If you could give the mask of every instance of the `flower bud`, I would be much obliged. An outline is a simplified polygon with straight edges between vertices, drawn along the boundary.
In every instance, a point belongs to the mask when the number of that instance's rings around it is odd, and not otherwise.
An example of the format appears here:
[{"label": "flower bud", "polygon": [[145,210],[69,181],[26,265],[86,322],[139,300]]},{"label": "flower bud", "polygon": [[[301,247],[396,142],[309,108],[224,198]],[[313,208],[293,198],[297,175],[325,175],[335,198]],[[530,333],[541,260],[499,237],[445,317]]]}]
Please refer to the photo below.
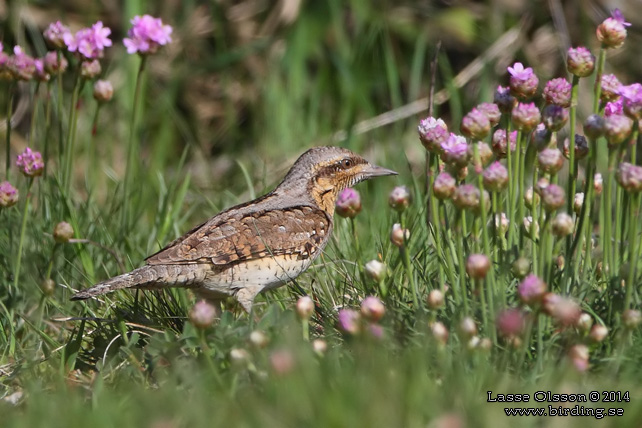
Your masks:
[{"label": "flower bud", "polygon": [[93,60],[91,61],[83,61],[81,65],[81,76],[83,79],[90,80],[95,78],[101,74],[102,70],[99,60]]},{"label": "flower bud", "polygon": [[66,46],[64,41],[65,35],[70,34],[70,31],[68,27],[64,25],[59,21],[50,23],[43,33],[44,39],[48,46],[54,49],[62,49]]},{"label": "flower bud", "polygon": [[245,368],[250,360],[250,355],[248,351],[244,349],[240,348],[232,348],[229,354],[229,358],[231,365],[237,368]]},{"label": "flower bud", "polygon": [[505,309],[500,312],[497,317],[496,322],[497,329],[500,335],[507,338],[520,336],[523,334],[526,324],[526,320],[524,314],[519,309]]},{"label": "flower bud", "polygon": [[535,193],[533,187],[528,187],[525,192],[523,197],[525,206],[529,209],[532,209],[534,205],[539,203],[539,195]]},{"label": "flower bud", "polygon": [[569,298],[557,295],[553,295],[557,297],[552,296],[544,298],[544,307],[548,314],[559,324],[564,327],[567,326],[575,325],[581,314],[581,309],[577,303]]},{"label": "flower bud", "polygon": [[473,139],[481,140],[485,138],[489,135],[491,127],[490,121],[486,114],[475,108],[466,114],[462,120],[461,127],[461,132],[467,137]]},{"label": "flower bud", "polygon": [[55,226],[53,234],[54,240],[58,243],[65,243],[72,239],[74,234],[74,231],[72,227],[69,223],[62,221],[64,222],[60,222]]},{"label": "flower bud", "polygon": [[627,192],[637,193],[642,191],[642,167],[625,162],[619,164],[616,174],[616,180]]},{"label": "flower bud", "polygon": [[518,287],[518,295],[520,299],[524,304],[531,305],[541,302],[547,291],[547,284],[534,274],[530,274],[521,281]]},{"label": "flower bud", "polygon": [[51,74],[55,74],[64,73],[68,66],[68,62],[62,54],[58,57],[58,52],[46,52],[43,62],[45,71]]},{"label": "flower bud", "polygon": [[581,372],[585,372],[589,367],[589,350],[587,346],[582,344],[578,344],[571,347],[567,355],[569,359],[571,364],[575,367],[577,371]]},{"label": "flower bud", "polygon": [[557,174],[562,167],[564,163],[564,159],[562,154],[560,150],[556,148],[547,148],[538,153],[538,163],[541,170],[549,174],[553,175]]},{"label": "flower bud", "polygon": [[576,326],[579,330],[585,333],[589,331],[590,330],[593,323],[593,319],[592,318],[588,313],[584,312],[582,312],[579,317],[577,321]]},{"label": "flower bud", "polygon": [[565,125],[568,122],[569,116],[568,110],[555,104],[550,104],[543,108],[542,115],[542,121],[548,130],[555,132],[561,130]]},{"label": "flower bud", "polygon": [[301,320],[309,320],[313,313],[314,313],[315,307],[313,300],[308,295],[300,297],[297,301],[296,306],[296,312],[298,316]]},{"label": "flower bud", "polygon": [[611,102],[607,102],[604,109],[604,117],[608,117],[614,115],[622,115],[624,114],[623,107],[623,103],[622,98],[618,96],[618,97],[615,101]]},{"label": "flower bud", "polygon": [[440,344],[445,345],[447,342],[449,334],[447,329],[442,322],[435,322],[430,324],[431,332],[433,336]]},{"label": "flower bud", "polygon": [[403,212],[411,204],[412,198],[410,192],[406,186],[396,186],[391,192],[389,196],[389,204],[395,211],[399,212]]},{"label": "flower bud", "polygon": [[480,111],[486,115],[490,123],[491,127],[496,126],[499,122],[501,118],[501,113],[498,106],[493,103],[482,103],[475,108]]},{"label": "flower bud", "polygon": [[494,97],[494,102],[502,113],[510,113],[515,105],[517,101],[510,93],[510,89],[507,87],[498,86],[495,92]]},{"label": "flower bud", "polygon": [[468,147],[465,137],[451,133],[448,139],[442,145],[442,150],[441,157],[444,162],[455,167],[465,167],[469,160]]},{"label": "flower bud", "polygon": [[499,192],[505,189],[508,184],[509,177],[507,169],[498,161],[496,161],[483,171],[483,181],[484,187],[490,191],[495,192]]},{"label": "flower bud", "polygon": [[552,231],[555,236],[559,237],[563,237],[569,235],[573,233],[574,227],[574,221],[572,217],[567,214],[562,212],[557,214],[557,216],[553,219],[552,224]]},{"label": "flower bud", "polygon": [[472,254],[468,256],[466,263],[466,271],[471,278],[475,280],[480,280],[485,278],[491,266],[490,260],[487,255],[481,254]]},{"label": "flower bud", "polygon": [[[578,161],[583,159],[587,156],[589,152],[589,148],[588,143],[586,139],[583,135],[575,134],[575,160]],[[569,155],[570,153],[570,145],[569,140],[567,137],[564,142],[564,155],[567,159],[571,157]]]},{"label": "flower bud", "polygon": [[[481,200],[479,188],[471,184],[464,184],[457,187],[453,196],[453,202],[456,207],[463,210],[468,209],[472,210],[475,214],[481,213]],[[490,198],[487,191],[484,190],[483,195],[484,207],[488,210]]]},{"label": "flower bud", "polygon": [[10,207],[14,205],[18,202],[19,198],[19,191],[14,187],[7,181],[3,181],[5,182],[0,183],[0,208],[6,208]]},{"label": "flower bud", "polygon": [[510,221],[507,216],[506,213],[502,212],[503,213],[496,214],[495,217],[495,227],[499,236],[503,236],[507,233],[509,225],[510,225]]},{"label": "flower bud", "polygon": [[573,209],[576,215],[580,215],[582,207],[584,203],[584,196],[585,196],[583,192],[578,192],[580,193],[576,193],[574,198]]},{"label": "flower bud", "polygon": [[327,343],[325,340],[321,339],[315,339],[312,343],[312,345],[313,349],[316,354],[321,355],[325,354],[327,351]]},{"label": "flower bud", "polygon": [[366,275],[372,279],[377,282],[381,281],[385,277],[386,271],[386,264],[382,263],[377,260],[372,260],[365,264],[365,271]]},{"label": "flower bud", "polygon": [[601,174],[597,172],[594,176],[594,180],[593,184],[594,188],[594,191],[596,195],[600,195],[602,193],[603,187],[603,178]]},{"label": "flower bud", "polygon": [[620,97],[619,91],[622,85],[618,78],[613,74],[604,74],[601,79],[601,86],[600,99],[603,103],[607,102],[614,101]]},{"label": "flower bud", "polygon": [[[491,147],[493,152],[498,159],[507,158],[508,144],[506,134],[506,130],[503,129],[499,129],[494,132]],[[517,131],[510,132],[510,146],[511,152],[514,152],[516,148],[516,143]]]},{"label": "flower bud", "polygon": [[619,145],[628,138],[631,133],[633,125],[633,121],[629,117],[618,114],[613,114],[605,118],[605,134],[609,147],[613,148]]},{"label": "flower bud", "polygon": [[436,178],[433,184],[433,188],[434,196],[438,199],[442,200],[451,198],[455,191],[456,185],[456,181],[449,173],[444,171],[440,173]]},{"label": "flower bud", "polygon": [[516,129],[528,132],[535,128],[541,119],[540,111],[534,103],[518,103],[513,109],[511,118],[512,122]]},{"label": "flower bud", "polygon": [[567,70],[572,74],[578,77],[587,77],[593,73],[595,66],[595,57],[586,47],[578,47],[576,48],[569,48],[567,59]]},{"label": "flower bud", "polygon": [[258,349],[262,349],[266,347],[269,343],[269,339],[267,335],[262,331],[259,330],[255,330],[250,333],[249,338],[251,345]]},{"label": "flower bud", "polygon": [[343,332],[350,335],[356,335],[361,331],[360,316],[359,312],[351,309],[341,309],[338,313],[338,328]]},{"label": "flower bud", "polygon": [[339,195],[336,202],[336,212],[339,216],[347,218],[353,218],[360,212],[362,208],[359,193],[355,190],[351,188],[345,188]]},{"label": "flower bud", "polygon": [[550,213],[556,210],[564,205],[565,201],[565,193],[563,189],[559,186],[555,184],[551,184],[543,190],[541,195],[542,199],[542,205],[546,212]]},{"label": "flower bud", "polygon": [[555,134],[548,129],[546,127],[543,123],[540,123],[535,129],[532,134],[531,143],[538,153],[539,152],[551,146],[556,146],[556,138]]},{"label": "flower bud", "polygon": [[438,309],[444,306],[445,301],[443,293],[438,289],[434,289],[429,292],[427,299],[428,306],[432,309]]},{"label": "flower bud", "polygon": [[447,126],[442,119],[436,119],[432,117],[428,117],[428,118],[421,120],[418,126],[418,131],[421,143],[430,153],[441,153],[441,145],[448,139],[449,135]]},{"label": "flower bud", "polygon": [[396,246],[400,248],[404,246],[405,242],[409,240],[410,236],[410,233],[408,229],[403,229],[399,223],[392,224],[393,225],[390,237],[392,243]]},{"label": "flower bud", "polygon": [[378,322],[382,318],[385,313],[385,307],[382,301],[376,297],[372,296],[368,296],[362,301],[361,306],[361,315],[367,320],[371,322]]},{"label": "flower bud", "polygon": [[599,343],[603,341],[608,335],[609,331],[607,327],[603,325],[599,324],[594,324],[596,325],[593,325],[589,334],[589,338],[595,343]]},{"label": "flower bud", "polygon": [[543,91],[543,96],[547,104],[556,105],[565,108],[571,107],[571,93],[572,85],[564,78],[556,78],[547,82]]},{"label": "flower bud", "polygon": [[[480,171],[482,167],[487,164],[493,158],[493,153],[489,145],[484,142],[480,141],[479,142],[468,145],[468,155],[471,160],[471,164],[476,167],[476,171]],[[475,161],[475,157],[474,153],[476,147],[477,149],[479,158],[479,162]]]},{"label": "flower bud", "polygon": [[623,112],[629,117],[635,120],[638,120],[642,118],[642,84],[638,83],[634,83],[627,86],[621,86],[619,93],[621,96],[623,107]]},{"label": "flower bud", "polygon": [[45,278],[40,285],[40,288],[44,295],[48,297],[52,296],[54,294],[56,285],[54,281],[50,278]]},{"label": "flower bud", "polygon": [[203,299],[195,304],[192,308],[189,313],[189,320],[196,328],[201,329],[205,329],[209,327],[213,324],[216,317],[217,312],[215,307]]},{"label": "flower bud", "polygon": [[17,158],[16,165],[19,169],[21,173],[27,177],[33,178],[42,175],[44,168],[44,163],[42,159],[42,155],[38,152],[32,151],[28,146]]},{"label": "flower bud", "polygon": [[478,331],[476,325],[474,321],[471,317],[464,317],[461,321],[459,325],[459,330],[463,336],[469,338],[476,335]]},{"label": "flower bud", "polygon": [[523,278],[531,271],[531,265],[530,260],[524,257],[519,257],[521,258],[516,259],[512,264],[511,270],[514,276],[518,278]]},{"label": "flower bud", "polygon": [[[523,218],[523,224],[524,232],[525,232],[527,236],[534,240],[539,238],[539,229],[540,229],[539,225],[537,221],[533,222],[533,220],[532,216],[528,216]],[[534,230],[534,237],[533,234],[533,228]]]},{"label": "flower bud", "polygon": [[279,376],[284,376],[292,372],[296,364],[294,356],[290,350],[284,349],[279,349],[281,350],[276,350],[271,353],[269,358],[271,367],[275,374]]},{"label": "flower bud", "polygon": [[596,34],[598,39],[604,48],[618,48],[622,46],[627,36],[627,32],[626,27],[631,25],[630,23],[626,22],[619,9],[615,9],[612,14],[612,16],[606,19],[597,27]]},{"label": "flower bud", "polygon": [[601,115],[593,114],[588,117],[584,123],[584,132],[589,138],[596,139],[604,135],[605,129],[605,123],[604,119]]},{"label": "flower bud", "polygon": [[105,80],[97,80],[94,84],[93,93],[93,97],[99,102],[106,102],[112,100],[114,90],[112,85],[109,81]]},{"label": "flower bud", "polygon": [[633,329],[637,328],[642,321],[642,313],[638,310],[631,309],[627,309],[622,313],[621,318],[623,326],[628,329]]}]

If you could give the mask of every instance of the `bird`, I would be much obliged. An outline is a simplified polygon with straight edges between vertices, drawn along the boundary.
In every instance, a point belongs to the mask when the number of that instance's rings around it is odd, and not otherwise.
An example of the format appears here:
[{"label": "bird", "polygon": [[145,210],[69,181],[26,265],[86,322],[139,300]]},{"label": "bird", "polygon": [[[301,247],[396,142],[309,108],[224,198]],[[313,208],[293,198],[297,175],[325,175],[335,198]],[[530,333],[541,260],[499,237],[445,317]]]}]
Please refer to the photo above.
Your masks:
[{"label": "bird", "polygon": [[229,297],[234,297],[247,313],[251,313],[256,295],[281,286],[303,273],[322,252],[331,237],[336,200],[341,191],[362,181],[379,176],[398,175],[395,171],[375,165],[348,149],[330,146],[321,146],[308,149],[298,158],[278,186],[270,192],[254,200],[230,208],[216,215],[173,241],[159,251],[146,258],[144,266],[101,282],[72,296],[71,300],[84,300],[122,289],[160,289],[170,287],[190,288],[196,295],[217,305]]}]

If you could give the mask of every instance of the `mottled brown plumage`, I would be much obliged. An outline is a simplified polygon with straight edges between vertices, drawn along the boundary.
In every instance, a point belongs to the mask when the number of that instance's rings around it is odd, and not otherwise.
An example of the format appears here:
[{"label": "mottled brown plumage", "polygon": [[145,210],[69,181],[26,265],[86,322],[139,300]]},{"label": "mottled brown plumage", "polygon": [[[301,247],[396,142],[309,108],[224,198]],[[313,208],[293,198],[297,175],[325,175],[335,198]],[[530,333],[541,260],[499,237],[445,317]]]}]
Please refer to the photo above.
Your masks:
[{"label": "mottled brown plumage", "polygon": [[332,230],[335,204],[340,190],[372,177],[397,174],[393,171],[375,166],[349,150],[336,147],[317,147],[309,150],[300,156],[281,183],[270,193],[252,201],[226,210],[172,242],[160,251],[146,259],[146,265],[127,273],[107,280],[74,295],[73,300],[85,299],[124,288],[156,289],[166,287],[187,287],[209,300],[219,300],[233,295],[249,313],[257,294],[264,290],[277,287],[294,278],[304,271],[321,252],[327,243]]}]

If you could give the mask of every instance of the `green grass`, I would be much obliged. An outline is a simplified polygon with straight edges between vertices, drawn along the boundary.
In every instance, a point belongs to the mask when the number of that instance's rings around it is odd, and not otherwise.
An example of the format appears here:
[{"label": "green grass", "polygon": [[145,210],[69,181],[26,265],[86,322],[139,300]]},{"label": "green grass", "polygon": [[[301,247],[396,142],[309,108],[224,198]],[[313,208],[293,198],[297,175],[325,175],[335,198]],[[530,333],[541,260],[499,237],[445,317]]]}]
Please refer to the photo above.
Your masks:
[{"label": "green grass", "polygon": [[[77,135],[69,193],[63,179],[73,74],[64,74],[63,108],[59,111],[56,79],[35,96],[33,83],[13,88],[16,100],[36,109],[34,134],[30,137],[28,112],[12,132],[10,180],[22,192],[19,204],[0,213],[0,426],[138,426],[161,427],[224,426],[448,426],[447,417],[458,419],[466,426],[637,426],[641,413],[640,328],[625,329],[619,319],[624,306],[622,279],[628,280],[628,272],[600,273],[595,264],[576,273],[586,255],[568,262],[570,282],[554,267],[546,278],[551,290],[564,295],[569,282],[572,296],[595,322],[607,325],[611,333],[602,343],[589,343],[586,331],[574,326],[563,329],[542,314],[540,327],[534,320],[539,308],[522,306],[534,322],[518,343],[496,336],[493,313],[519,304],[511,264],[520,254],[532,259],[530,239],[502,253],[491,238],[491,253],[502,255],[494,266],[494,305],[483,306],[468,276],[461,277],[457,258],[449,265],[460,244],[465,254],[482,251],[481,222],[466,214],[466,236],[455,228],[455,209],[447,202],[448,228],[427,223],[424,151],[415,133],[418,117],[404,118],[363,135],[349,131],[358,122],[427,96],[436,39],[444,40],[437,67],[437,89],[448,88],[448,103],[436,108],[454,131],[470,107],[491,99],[495,86],[507,80],[489,64],[463,88],[455,87],[453,77],[508,28],[519,20],[490,2],[477,10],[385,2],[375,9],[365,1],[305,2],[293,22],[271,21],[272,8],[240,10],[226,5],[185,2],[157,7],[132,1],[114,16],[94,5],[91,19],[73,22],[84,27],[100,17],[113,27],[115,45],[103,61],[103,74],[116,85],[116,97],[100,109],[96,135],[90,132],[96,106],[87,83],[80,96]],[[184,289],[159,292],[120,291],[89,302],[69,302],[74,291],[140,265],[145,257],[217,212],[271,190],[302,151],[315,144],[330,144],[337,130],[348,130],[346,140],[333,143],[351,148],[376,163],[401,173],[358,185],[364,210],[353,221],[336,217],[333,238],[323,255],[293,283],[259,297],[254,319],[230,301],[220,321],[205,330],[198,330],[186,318],[196,298]],[[587,405],[625,409],[622,417],[508,417],[503,403],[487,403],[487,391],[497,394],[546,392],[587,394],[592,391],[628,391],[630,401]],[[175,42],[150,58],[143,80],[130,184],[123,194],[138,58],[126,55],[119,40],[135,12],[157,14],[174,27]],[[337,329],[337,310],[358,307],[367,295],[377,295],[386,306],[381,339],[365,331],[354,337]],[[48,175],[35,179],[31,195],[13,163],[26,144],[42,152],[46,141],[49,147]],[[40,29],[16,20],[4,29],[5,53],[12,39],[44,55]],[[317,302],[307,335],[327,341],[328,352],[316,353],[293,309],[299,296],[308,294]],[[395,185],[407,185],[415,199],[402,215],[388,207],[388,194]],[[479,338],[492,340],[490,350],[474,347],[458,327],[465,314],[475,318]],[[588,343],[590,369],[579,372],[567,355],[573,344]],[[448,284],[445,307],[435,310],[425,303],[429,291],[441,288],[440,268]],[[389,241],[391,226],[399,222],[412,231],[403,253]],[[380,284],[366,277],[363,266],[374,258],[386,263],[387,274]],[[51,234],[59,221],[72,224],[74,241],[56,244]],[[16,274],[22,215],[27,197],[29,203],[21,266]],[[432,336],[431,324],[442,321],[450,333],[445,345]],[[558,69],[553,76],[564,75],[563,58],[554,57],[552,68],[536,67],[543,85],[545,70]],[[534,6],[532,25],[544,29],[552,18]],[[257,329],[270,338],[266,347],[256,347],[249,337]],[[616,246],[618,267],[629,259],[631,245]],[[275,361],[286,352],[292,359],[292,368],[279,370]],[[10,84],[1,81],[0,108],[5,111]],[[628,244],[629,211],[621,211],[624,242]],[[593,43],[593,23],[574,42]],[[56,285],[52,295],[40,288],[49,272]],[[545,259],[565,253],[561,239]],[[639,309],[637,274],[631,307]],[[556,403],[538,403],[531,400],[527,407],[560,406]],[[624,53],[634,55],[637,44],[627,42]],[[52,93],[49,123],[46,118],[48,89]],[[50,16],[75,16],[64,8]],[[434,234],[441,233],[443,247],[436,247]],[[580,106],[580,123],[590,109]],[[462,277],[466,292],[455,293]],[[609,67],[623,67],[616,56]],[[238,360],[238,350],[246,351],[247,358]],[[502,25],[485,24],[490,16]],[[590,97],[591,84],[580,90]]]}]

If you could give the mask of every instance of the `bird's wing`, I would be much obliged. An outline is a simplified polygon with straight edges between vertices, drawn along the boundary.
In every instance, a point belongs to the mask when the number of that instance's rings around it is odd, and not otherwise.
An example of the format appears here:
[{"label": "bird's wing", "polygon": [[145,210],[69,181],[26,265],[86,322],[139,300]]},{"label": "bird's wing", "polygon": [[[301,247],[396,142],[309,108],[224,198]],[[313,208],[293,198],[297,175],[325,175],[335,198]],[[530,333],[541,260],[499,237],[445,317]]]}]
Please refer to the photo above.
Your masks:
[{"label": "bird's wing", "polygon": [[148,265],[168,264],[209,263],[220,265],[264,257],[291,254],[295,254],[302,259],[317,255],[331,232],[331,218],[322,210],[309,206],[297,206],[284,209],[260,211],[243,215],[229,215],[217,221],[216,217],[190,231],[155,254],[146,259]]}]

